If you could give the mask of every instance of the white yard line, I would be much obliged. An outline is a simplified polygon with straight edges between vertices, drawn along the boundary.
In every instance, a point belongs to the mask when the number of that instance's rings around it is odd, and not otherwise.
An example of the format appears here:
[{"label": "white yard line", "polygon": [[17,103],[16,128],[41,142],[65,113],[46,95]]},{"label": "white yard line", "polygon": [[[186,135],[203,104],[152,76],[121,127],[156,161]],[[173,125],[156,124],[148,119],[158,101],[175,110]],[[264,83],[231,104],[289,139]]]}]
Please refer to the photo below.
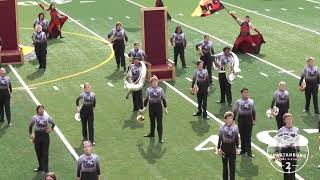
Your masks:
[{"label": "white yard line", "polygon": [[243,79],[243,76],[239,75],[236,76],[239,77],[241,79]]},{"label": "white yard line", "polygon": [[287,9],[285,8],[281,8],[281,10],[287,11]]},{"label": "white yard line", "polygon": [[97,1],[80,1],[80,3],[92,3]]},{"label": "white yard line", "polygon": [[268,75],[262,72],[260,72],[261,75],[267,77],[268,77]]},{"label": "white yard line", "polygon": [[272,10],[267,9],[263,9],[268,12]]},{"label": "white yard line", "polygon": [[89,18],[93,21],[96,19],[93,18]]},{"label": "white yard line", "polygon": [[[9,67],[21,84],[27,92],[36,105],[40,105],[41,104],[27,85],[18,73],[15,68],[11,65],[9,65]],[[72,155],[77,161],[79,157],[78,155],[71,145],[65,137],[60,130],[56,124],[54,130],[56,133],[60,138],[67,148]]]},{"label": "white yard line", "polygon": [[192,79],[187,77],[185,79],[191,82],[192,82]]},{"label": "white yard line", "polygon": [[218,78],[214,76],[212,76],[213,79],[218,80]]},{"label": "white yard line", "polygon": [[320,2],[311,0],[306,0],[306,1],[318,4],[320,4]]},{"label": "white yard line", "polygon": [[[295,27],[314,33],[318,35],[320,35],[320,32],[307,28],[303,27],[299,25],[294,24],[286,21],[282,20],[266,15],[250,10],[244,8],[228,3],[221,1],[222,3],[236,8],[249,12],[265,17],[279,22]],[[130,0],[126,0],[128,1]]]},{"label": "white yard line", "polygon": [[305,9],[302,7],[298,7],[298,9],[303,10]]},{"label": "white yard line", "polygon": [[130,19],[130,17],[129,16],[125,16],[125,18]]},{"label": "white yard line", "polygon": [[52,86],[54,90],[58,91],[60,89],[56,86]]},{"label": "white yard line", "polygon": [[315,6],[316,9],[320,9],[320,7],[319,6]]}]

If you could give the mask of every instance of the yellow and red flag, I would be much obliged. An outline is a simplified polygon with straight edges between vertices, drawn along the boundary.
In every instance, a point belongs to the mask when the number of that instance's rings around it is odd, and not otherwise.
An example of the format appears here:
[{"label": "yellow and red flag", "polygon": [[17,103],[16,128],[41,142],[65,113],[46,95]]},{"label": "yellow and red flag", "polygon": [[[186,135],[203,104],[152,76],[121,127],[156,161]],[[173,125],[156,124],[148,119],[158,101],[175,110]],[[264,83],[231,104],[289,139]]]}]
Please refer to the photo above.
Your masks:
[{"label": "yellow and red flag", "polygon": [[199,3],[198,7],[196,8],[192,14],[192,16],[198,16],[203,17],[208,16],[217,12],[225,8],[223,4],[218,0],[201,0]]}]

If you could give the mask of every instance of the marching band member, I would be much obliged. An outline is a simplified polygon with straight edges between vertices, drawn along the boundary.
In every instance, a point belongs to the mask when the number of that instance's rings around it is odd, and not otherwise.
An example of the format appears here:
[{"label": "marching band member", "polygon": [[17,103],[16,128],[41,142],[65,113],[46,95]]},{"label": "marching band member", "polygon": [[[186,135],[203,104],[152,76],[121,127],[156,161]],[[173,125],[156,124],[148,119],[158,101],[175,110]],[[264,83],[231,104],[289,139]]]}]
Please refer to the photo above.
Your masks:
[{"label": "marching band member", "polygon": [[[297,154],[299,151],[299,144],[297,144],[299,134],[299,130],[297,127],[293,126],[293,118],[292,114],[288,113],[285,113],[283,117],[285,124],[285,126],[281,127],[278,131],[278,132],[277,136],[283,140],[285,142],[288,137],[295,138],[297,139],[289,145],[288,145],[284,147],[276,147],[276,156],[277,160],[281,159],[283,172],[284,176],[284,180],[295,180],[295,172],[298,156],[297,158]],[[279,154],[280,152],[282,155],[281,157]]]},{"label": "marching band member", "polygon": [[44,31],[45,33],[48,37],[48,28],[49,24],[47,20],[45,18],[45,14],[41,12],[41,13],[38,14],[38,18],[34,21],[33,28],[36,28],[36,25],[41,25],[42,29],[43,33]]},{"label": "marching band member", "polygon": [[279,108],[279,111],[276,117],[277,125],[278,129],[279,129],[285,125],[285,123],[283,120],[283,115],[288,112],[289,108],[289,93],[286,89],[286,85],[285,82],[281,81],[279,84],[279,90],[278,90],[274,93],[271,105],[271,109],[274,111],[273,107],[275,106]]},{"label": "marching band member", "polygon": [[234,114],[234,121],[238,116],[238,124],[241,141],[241,152],[240,154],[244,155],[246,152],[248,157],[255,157],[252,155],[251,146],[251,142],[252,128],[254,124],[255,126],[256,120],[256,115],[255,104],[253,100],[249,98],[249,92],[247,88],[243,88],[241,91],[242,98],[238,100],[237,101],[235,105]]},{"label": "marching band member", "polygon": [[[91,91],[91,86],[89,83],[85,83],[84,86],[84,90],[76,100],[77,111],[80,112],[80,116],[82,124],[82,131],[83,141],[87,141],[88,140],[87,131],[87,127],[88,125],[89,135],[89,139],[93,146],[94,145],[95,147],[94,136],[94,111],[96,104],[96,98],[94,93],[92,92]],[[82,105],[81,110],[79,106],[79,101],[82,100]]]},{"label": "marching band member", "polygon": [[198,88],[197,96],[198,106],[198,111],[192,115],[195,116],[200,116],[202,115],[204,119],[209,119],[209,117],[207,115],[207,101],[209,82],[209,75],[207,70],[203,68],[203,61],[199,60],[198,62],[197,60],[197,69],[194,71],[192,81],[192,87],[190,88],[194,89],[195,88],[195,84]]},{"label": "marching band member", "polygon": [[61,39],[62,38],[63,38],[61,29],[65,22],[66,20],[67,22],[68,17],[62,14],[56,9],[55,4],[52,3],[47,10],[48,11],[50,11],[51,20],[49,26],[48,30],[49,34],[49,38],[57,38],[59,35]]},{"label": "marching band member", "polygon": [[128,39],[126,32],[122,27],[121,21],[116,23],[116,28],[112,29],[111,32],[108,33],[108,41],[112,43],[113,45],[113,50],[114,50],[117,67],[118,70],[120,68],[120,64],[121,62],[121,66],[125,69],[123,70],[126,71],[125,57],[124,52],[125,54],[125,46],[127,45]]},{"label": "marching band member", "polygon": [[147,58],[147,57],[145,53],[146,52],[141,49],[139,49],[139,43],[137,42],[134,43],[134,48],[129,51],[128,56],[131,60],[131,63],[133,63],[133,61],[136,57],[137,58],[141,60],[145,59],[144,60]]},{"label": "marching band member", "polygon": [[174,48],[174,62],[176,67],[177,65],[177,59],[180,54],[180,57],[183,68],[188,68],[188,67],[185,62],[185,55],[184,50],[186,47],[187,43],[185,35],[182,30],[181,26],[177,26],[175,31],[170,39],[171,44]]},{"label": "marching band member", "polygon": [[221,93],[220,100],[216,102],[219,103],[225,103],[225,95],[229,106],[232,106],[232,100],[231,83],[228,82],[226,75],[225,68],[228,65],[232,65],[230,66],[234,67],[234,57],[232,56],[236,56],[235,54],[231,54],[231,48],[229,47],[224,47],[223,50],[223,52],[215,56],[216,60],[215,62],[214,60],[215,65],[219,68],[219,75],[220,93]]},{"label": "marching band member", "polygon": [[[141,73],[140,56],[133,56],[133,64],[130,65],[128,71],[128,78],[130,78],[132,82],[136,82],[139,78]],[[133,110],[131,111],[138,111],[138,110],[143,108],[142,91],[142,89],[140,89],[140,90],[132,92],[133,106]]]},{"label": "marching band member", "polygon": [[33,34],[32,39],[34,43],[35,48],[35,52],[39,63],[38,69],[43,69],[44,71],[46,70],[47,58],[46,60],[47,52],[47,37],[45,33],[45,32],[42,31],[42,26],[38,24],[39,25],[36,25],[35,31]]},{"label": "marching band member", "polygon": [[[34,115],[29,125],[29,134],[30,138],[34,143],[34,145],[39,165],[37,169],[34,169],[34,172],[43,171],[47,173],[48,171],[49,173],[48,166],[49,148],[50,142],[49,133],[54,130],[55,124],[52,118],[47,114],[45,114],[44,106],[42,105],[38,105],[36,109],[37,115]],[[35,132],[33,135],[32,131],[34,125],[35,127]],[[49,124],[51,124],[51,128],[49,128]]]},{"label": "marching band member", "polygon": [[159,140],[159,143],[163,143],[164,141],[162,138],[163,131],[162,118],[163,114],[163,110],[162,105],[164,106],[166,114],[167,112],[168,114],[167,105],[164,92],[161,87],[158,86],[158,77],[154,76],[150,78],[150,82],[151,86],[146,90],[146,95],[144,101],[144,106],[140,111],[142,114],[149,102],[149,108],[150,128],[150,133],[149,133],[143,136],[146,137],[154,137],[155,126],[155,122],[157,122],[157,128]]},{"label": "marching band member", "polygon": [[209,83],[210,85],[213,84],[212,77],[212,63],[213,59],[212,56],[214,53],[213,44],[209,39],[209,35],[204,35],[204,40],[199,42],[196,46],[196,49],[200,54],[201,55],[200,58],[204,63],[204,68],[207,69],[209,77]]},{"label": "marching band member", "polygon": [[[245,18],[243,20],[237,17],[231,12],[230,13],[230,14],[233,18],[240,26],[240,33],[235,42],[233,47],[232,51],[236,53],[240,51],[245,51],[242,53],[256,53],[258,54],[260,50],[261,44],[265,42],[263,38],[262,34],[258,29],[254,27],[250,21],[250,17],[249,16],[245,16]],[[253,29],[254,31],[258,33],[259,34],[254,35],[250,35],[250,29]]]},{"label": "marching band member", "polygon": [[4,120],[4,109],[8,123],[9,126],[12,126],[11,119],[11,113],[10,102],[12,90],[12,87],[10,78],[6,76],[6,71],[4,68],[0,68],[0,122],[3,122]]},{"label": "marching band member", "polygon": [[304,79],[306,84],[305,89],[305,96],[306,102],[304,112],[309,112],[309,108],[310,104],[311,96],[313,97],[314,113],[319,114],[318,101],[318,85],[320,81],[320,77],[319,73],[320,73],[317,66],[315,66],[314,59],[313,57],[309,57],[308,59],[307,57],[307,66],[303,69],[300,80],[299,84],[300,88]]},{"label": "marching band member", "polygon": [[84,154],[81,155],[78,160],[77,171],[77,180],[100,180],[100,170],[99,159],[98,155],[92,153],[92,149],[93,149],[91,142],[87,141],[84,141],[83,144],[83,148]]},{"label": "marching band member", "polygon": [[[239,130],[237,126],[233,123],[233,119],[234,115],[231,111],[229,111],[224,114],[225,124],[221,126],[219,130],[218,151],[219,155],[222,157],[223,169],[223,180],[228,180],[230,176],[230,180],[235,180],[235,164],[237,152],[237,149],[239,145],[239,138],[238,133],[239,135]],[[228,171],[228,169],[230,171],[230,175]]]}]

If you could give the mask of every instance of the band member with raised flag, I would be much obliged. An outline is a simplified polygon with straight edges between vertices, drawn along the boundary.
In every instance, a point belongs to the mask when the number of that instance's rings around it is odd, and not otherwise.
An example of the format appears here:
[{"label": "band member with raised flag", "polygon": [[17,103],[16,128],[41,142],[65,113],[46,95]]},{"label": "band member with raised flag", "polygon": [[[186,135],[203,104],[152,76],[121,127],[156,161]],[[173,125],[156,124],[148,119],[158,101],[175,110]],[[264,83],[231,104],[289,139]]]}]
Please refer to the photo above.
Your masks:
[{"label": "band member with raised flag", "polygon": [[145,51],[139,48],[139,44],[138,42],[134,42],[134,48],[129,51],[128,56],[129,57],[131,61],[130,63],[133,63],[133,61],[136,57],[137,58],[140,60],[146,60],[147,56],[146,57]]},{"label": "band member with raised flag", "polygon": [[8,122],[8,126],[12,126],[11,119],[11,113],[10,102],[12,90],[12,87],[10,78],[7,76],[6,75],[6,71],[4,68],[0,68],[0,122],[4,122],[4,115],[6,115],[6,118]]},{"label": "band member with raised flag", "polygon": [[33,26],[33,28],[36,28],[36,25],[41,25],[42,29],[43,33],[44,31],[45,33],[48,37],[48,30],[49,24],[47,20],[45,18],[45,14],[42,12],[38,14],[38,18],[34,21]]},{"label": "band member with raised flag", "polygon": [[49,38],[57,38],[59,36],[61,38],[63,38],[61,29],[65,22],[67,21],[68,17],[64,15],[59,11],[56,9],[55,4],[52,3],[47,10],[48,11],[50,12],[51,20],[49,24],[48,30],[49,34]]},{"label": "band member with raised flag", "polygon": [[[240,26],[240,33],[235,42],[232,51],[236,53],[242,52],[243,53],[252,53],[259,54],[262,43],[265,43],[262,34],[258,29],[254,27],[250,21],[250,17],[249,16],[245,16],[243,20],[237,17],[234,13],[230,12],[230,14],[233,18]],[[253,35],[249,34],[251,29],[258,33],[258,34]]]},{"label": "band member with raised flag", "polygon": [[78,160],[77,171],[77,180],[100,180],[100,173],[99,156],[95,154],[92,153],[92,149],[93,149],[92,145],[90,141],[84,141],[83,144],[83,148],[84,154],[81,155]]},{"label": "band member with raised flag", "polygon": [[305,67],[304,68],[301,74],[299,85],[301,87],[304,79],[305,81],[305,96],[306,102],[304,112],[309,112],[309,109],[311,97],[311,95],[313,99],[314,111],[317,114],[319,114],[318,101],[318,90],[320,79],[320,74],[319,70],[317,66],[315,66],[315,60],[313,57],[309,57],[308,59],[307,57],[307,66]]},{"label": "band member with raised flag", "polygon": [[195,116],[200,116],[202,115],[204,119],[209,119],[209,117],[207,115],[207,102],[209,83],[209,75],[207,70],[203,68],[203,61],[199,60],[198,62],[197,60],[197,69],[194,71],[192,79],[192,85],[191,87],[193,91],[198,91],[194,93],[198,94],[197,95],[198,109],[198,111],[192,115]]},{"label": "band member with raised flag", "polygon": [[[85,83],[83,89],[84,87],[84,92],[82,92],[76,100],[77,111],[80,112],[80,116],[82,124],[82,134],[83,138],[82,141],[87,141],[88,139],[88,132],[89,130],[89,139],[93,146],[94,144],[95,146],[94,135],[94,112],[96,105],[96,98],[95,93],[91,92],[91,86],[89,83]],[[78,106],[80,105],[80,100],[82,100],[82,107]],[[88,130],[87,129],[88,126]]]},{"label": "band member with raised flag", "polygon": [[251,146],[251,142],[252,128],[254,124],[255,126],[256,120],[256,115],[255,102],[251,99],[249,97],[249,93],[248,88],[244,88],[242,89],[241,90],[241,95],[242,97],[238,100],[236,102],[234,110],[234,120],[235,120],[237,116],[239,130],[241,141],[241,150],[240,154],[245,156],[245,154],[249,157],[255,157],[252,153]]},{"label": "band member with raised flag", "polygon": [[35,31],[32,36],[32,39],[35,47],[35,51],[39,64],[40,65],[36,68],[39,69],[43,69],[44,71],[46,70],[47,60],[47,37],[45,33],[45,32],[42,31],[42,26],[38,24],[39,25],[36,25]]},{"label": "band member with raised flag", "polygon": [[289,93],[286,89],[286,83],[283,81],[282,80],[279,84],[279,89],[276,91],[275,92],[272,99],[271,108],[273,112],[274,110],[274,106],[275,106],[280,109],[279,110],[278,114],[276,116],[276,120],[278,129],[279,129],[285,125],[285,123],[283,120],[283,115],[288,112],[289,108]]},{"label": "band member with raised flag", "polygon": [[181,26],[177,26],[175,31],[170,39],[171,44],[174,48],[174,62],[176,67],[177,65],[177,61],[179,54],[180,56],[180,57],[183,68],[188,68],[185,61],[185,55],[184,51],[186,47],[187,43],[185,34],[182,30]]},{"label": "band member with raised flag", "polygon": [[212,70],[213,56],[214,52],[213,43],[210,41],[209,36],[210,35],[204,35],[204,40],[199,42],[196,46],[196,49],[200,55],[200,60],[202,60],[204,64],[203,65],[204,68],[207,69],[209,77],[209,83],[210,85],[213,84],[212,77]]},{"label": "band member with raised flag", "polygon": [[220,94],[220,100],[217,101],[217,103],[225,103],[225,95],[228,103],[228,106],[232,106],[232,98],[231,83],[227,80],[226,73],[226,66],[232,66],[233,71],[235,71],[237,72],[241,70],[236,70],[235,63],[236,54],[232,53],[230,47],[224,47],[222,52],[216,55],[215,54],[215,59],[214,63],[219,70],[219,74]]},{"label": "band member with raised flag", "polygon": [[113,50],[114,50],[117,67],[117,69],[120,69],[120,63],[123,68],[125,72],[126,70],[126,66],[125,57],[124,52],[125,54],[125,46],[127,45],[128,39],[126,32],[122,27],[122,23],[121,22],[117,22],[116,25],[116,27],[111,30],[108,34],[108,41],[112,43],[113,45]]},{"label": "band member with raised flag", "polygon": [[237,148],[239,147],[239,131],[238,126],[234,124],[233,120],[234,114],[230,111],[229,111],[224,114],[225,124],[220,127],[219,132],[218,146],[217,147],[219,155],[222,157],[223,171],[223,180],[235,180],[235,168],[236,164],[235,164],[237,152]]},{"label": "band member with raised flag", "polygon": [[[141,73],[141,66],[140,61],[143,56],[133,56],[133,64],[130,65],[128,69],[128,75],[127,75],[129,79],[131,79],[132,82],[136,82],[139,78]],[[143,108],[143,102],[142,93],[142,89],[141,89],[137,91],[132,91],[133,106],[133,110],[131,111],[138,111],[138,110]]]},{"label": "band member with raised flag", "polygon": [[[34,144],[35,149],[39,165],[38,168],[34,169],[34,172],[43,171],[47,173],[48,172],[49,172],[48,166],[49,148],[50,142],[49,133],[54,130],[55,124],[52,118],[46,113],[45,114],[45,109],[43,105],[37,105],[36,110],[37,114],[33,116],[31,121],[29,125],[29,135],[31,140]],[[34,126],[35,130],[34,135],[32,132]],[[51,127],[49,127],[49,124],[51,124]]]},{"label": "band member with raised flag", "polygon": [[165,108],[165,112],[168,113],[167,104],[164,92],[162,88],[158,86],[158,77],[154,76],[150,78],[150,86],[146,91],[146,95],[144,101],[144,107],[140,111],[142,114],[145,110],[147,105],[149,104],[149,108],[150,128],[150,133],[149,133],[143,136],[152,138],[154,137],[155,125],[157,122],[158,139],[159,137],[158,142],[160,143],[164,143],[163,136],[163,125],[162,121],[163,113],[163,107]]},{"label": "band member with raised flag", "polygon": [[[288,113],[285,113],[283,117],[285,124],[285,126],[281,127],[278,131],[277,138],[281,138],[280,139],[279,141],[284,142],[288,142],[287,144],[280,143],[281,146],[276,148],[275,152],[276,156],[275,158],[280,161],[281,161],[284,176],[284,180],[295,180],[295,172],[298,158],[299,146],[298,142],[299,136],[299,130],[297,127],[293,126],[293,118],[292,114]],[[292,138],[289,144],[288,138],[288,137]],[[293,142],[292,140],[293,138],[294,140]]]},{"label": "band member with raised flag", "polygon": [[[163,1],[161,0],[156,0],[155,8],[156,7],[164,7]],[[170,22],[171,19],[171,16],[167,11],[167,18]]]}]

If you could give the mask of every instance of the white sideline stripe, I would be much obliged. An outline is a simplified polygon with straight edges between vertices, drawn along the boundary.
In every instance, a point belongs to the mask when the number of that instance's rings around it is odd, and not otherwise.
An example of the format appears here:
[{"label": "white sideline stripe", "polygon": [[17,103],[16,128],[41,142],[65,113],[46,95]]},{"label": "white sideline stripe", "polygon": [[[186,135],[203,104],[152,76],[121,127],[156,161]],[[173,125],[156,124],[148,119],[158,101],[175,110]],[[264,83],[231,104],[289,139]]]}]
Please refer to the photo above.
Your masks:
[{"label": "white sideline stripe", "polygon": [[60,89],[56,86],[53,86],[53,89],[57,91]]},{"label": "white sideline stripe", "polygon": [[284,8],[282,8],[280,9],[286,11],[288,9]]},{"label": "white sideline stripe", "polygon": [[262,72],[260,72],[261,75],[267,77],[268,77],[268,75]]},{"label": "white sideline stripe", "polygon": [[265,10],[265,11],[269,11],[268,12],[272,10],[266,9]]},{"label": "white sideline stripe", "polygon": [[[198,105],[197,103],[192,100],[180,91],[168,83],[164,81],[161,81],[177,93],[192,104],[197,107]],[[252,147],[253,147],[260,152],[265,156],[268,158],[273,158],[269,154],[259,147],[253,143],[251,143]],[[190,26],[180,22],[173,19],[171,20],[173,21],[201,33],[202,34],[209,34],[204,32],[194,28]],[[225,123],[216,117],[211,113],[207,111],[208,116],[212,117],[212,118],[221,125]],[[253,57],[255,57],[261,61],[265,61],[266,63],[276,67],[279,69],[286,71],[286,70],[266,61],[253,55],[249,54],[247,54]],[[142,8],[145,7],[141,5],[134,2],[130,0],[125,0]],[[296,174],[296,178],[300,180],[304,180],[300,175]],[[219,41],[224,43],[227,44],[229,44],[220,39]],[[293,76],[297,76],[295,75],[291,73]],[[300,78],[297,75],[298,79]],[[209,36],[213,37],[212,35]],[[216,39],[218,39],[217,37]],[[288,73],[290,73],[289,71]]]},{"label": "white sideline stripe", "polygon": [[191,82],[192,80],[190,78],[186,77],[185,79]]},{"label": "white sideline stripe", "polygon": [[110,87],[114,87],[115,86],[111,83],[109,82],[107,83]]},{"label": "white sideline stripe", "polygon": [[310,134],[314,133],[318,133],[320,131],[317,129],[303,129],[306,133]]},{"label": "white sideline stripe", "polygon": [[[282,20],[269,16],[259,13],[255,11],[249,10],[235,5],[221,1],[224,4],[226,4],[233,7],[244,10],[248,12],[249,12],[265,17],[279,22],[295,27],[314,33],[318,35],[320,35],[320,32],[310,29],[303,27],[299,25],[294,24],[286,21]],[[130,0],[126,0],[128,1]]]},{"label": "white sideline stripe", "polygon": [[108,19],[112,20],[113,18],[112,17],[108,17]]},{"label": "white sideline stripe", "polygon": [[[294,70],[288,70],[288,72],[292,72],[293,74]],[[277,72],[280,73],[284,73],[286,72],[280,71]]]},{"label": "white sideline stripe", "polygon": [[242,79],[243,79],[243,76],[239,75],[236,76],[238,77]]},{"label": "white sideline stripe", "polygon": [[320,9],[320,7],[316,6],[315,7],[315,8]]},{"label": "white sideline stripe", "polygon": [[[40,105],[40,103],[28,86],[26,84],[24,81],[12,65],[9,65],[9,67],[21,84],[25,89],[29,95],[36,105]],[[77,161],[79,157],[78,155],[70,144],[60,130],[56,124],[54,130],[56,133],[60,138],[65,145],[69,151]]]},{"label": "white sideline stripe", "polygon": [[[198,104],[184,94],[180,91],[167,82],[166,81],[162,81],[162,82],[178,94],[195,106],[198,107]],[[274,157],[270,155],[261,148],[256,145],[253,143],[251,143],[252,147],[253,147],[258,151],[268,158],[270,159]],[[207,112],[208,116],[212,117],[213,119],[221,125],[222,125],[225,123],[218,118],[208,111]],[[302,177],[297,174],[296,173],[296,178],[300,180],[305,180]],[[278,165],[280,164],[278,163],[277,163]]]},{"label": "white sideline stripe", "polygon": [[311,0],[306,0],[306,1],[318,4],[320,4],[320,2],[315,1]]},{"label": "white sideline stripe", "polygon": [[92,3],[97,1],[80,1],[80,3]]},{"label": "white sideline stripe", "polygon": [[213,79],[218,80],[218,78],[214,76],[212,76]]},{"label": "white sideline stripe", "polygon": [[129,16],[125,16],[125,18],[130,19],[130,17]]},{"label": "white sideline stripe", "polygon": [[89,18],[93,21],[96,19],[93,18]]},{"label": "white sideline stripe", "polygon": [[178,15],[181,16],[185,16],[183,14],[179,13]]},{"label": "white sideline stripe", "polygon": [[298,9],[303,10],[305,9],[302,7],[298,7]]}]

